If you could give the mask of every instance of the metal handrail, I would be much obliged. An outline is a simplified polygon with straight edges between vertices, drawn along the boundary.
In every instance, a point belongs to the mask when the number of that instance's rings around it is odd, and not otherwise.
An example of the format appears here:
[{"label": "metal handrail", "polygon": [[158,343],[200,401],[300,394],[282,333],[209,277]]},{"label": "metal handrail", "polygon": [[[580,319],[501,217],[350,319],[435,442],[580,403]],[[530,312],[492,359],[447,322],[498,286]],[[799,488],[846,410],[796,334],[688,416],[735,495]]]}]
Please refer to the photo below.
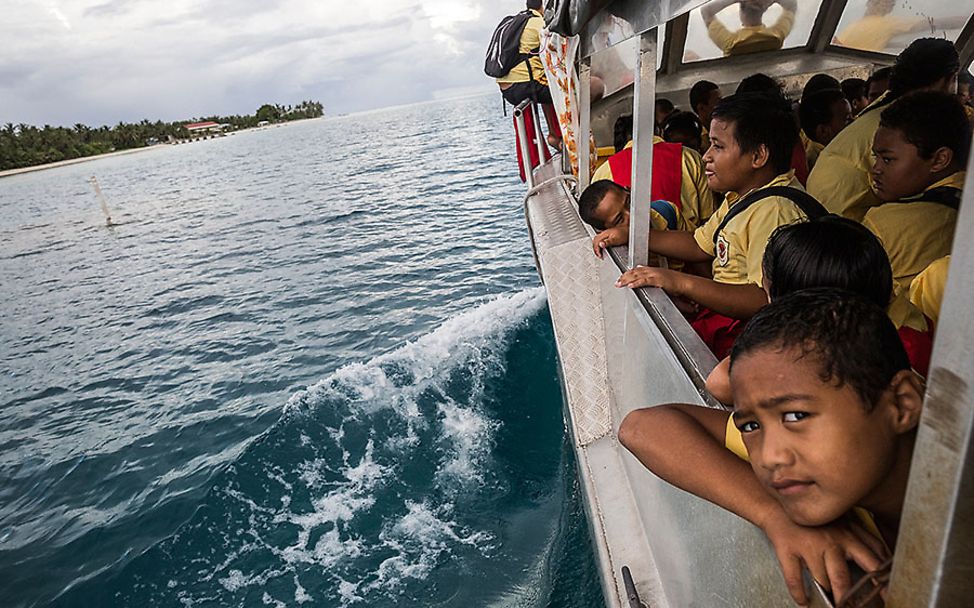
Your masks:
[{"label": "metal handrail", "polygon": [[530,157],[530,154],[527,150],[528,141],[527,132],[524,120],[524,111],[531,104],[530,100],[524,100],[514,108],[513,114],[515,119],[516,131],[518,142],[518,152],[522,166],[524,170],[525,180],[529,188],[534,188],[534,181],[533,168]]}]

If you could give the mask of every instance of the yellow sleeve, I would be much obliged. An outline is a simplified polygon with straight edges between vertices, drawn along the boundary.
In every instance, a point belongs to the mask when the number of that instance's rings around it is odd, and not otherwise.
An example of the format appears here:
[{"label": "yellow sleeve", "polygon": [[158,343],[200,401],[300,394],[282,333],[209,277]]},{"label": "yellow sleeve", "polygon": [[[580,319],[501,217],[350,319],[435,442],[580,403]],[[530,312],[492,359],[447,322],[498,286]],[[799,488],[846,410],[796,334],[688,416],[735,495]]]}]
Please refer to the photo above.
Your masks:
[{"label": "yellow sleeve", "polygon": [[747,218],[747,223],[743,230],[735,231],[740,234],[742,242],[739,244],[746,253],[746,259],[747,283],[761,286],[763,278],[763,258],[766,247],[772,233],[780,226],[791,224],[805,219],[804,214],[790,201],[776,197],[772,197],[754,204]]},{"label": "yellow sleeve", "polygon": [[867,173],[851,160],[833,153],[826,147],[819,155],[807,181],[807,191],[820,202],[828,211],[856,221],[862,221],[866,211],[880,202],[870,187]]},{"label": "yellow sleeve", "polygon": [[684,147],[682,155],[681,208],[681,216],[684,221],[685,229],[691,231],[702,225],[713,213],[713,194],[709,187],[704,169],[702,158],[695,150]]},{"label": "yellow sleeve", "polygon": [[737,427],[734,420],[733,413],[728,417],[725,434],[725,447],[743,460],[749,461],[749,456],[740,431]]},{"label": "yellow sleeve", "polygon": [[602,180],[613,180],[613,175],[610,163],[607,161],[601,164],[592,175],[591,181],[594,182]]},{"label": "yellow sleeve", "polygon": [[935,261],[913,279],[909,291],[909,299],[924,315],[936,323],[939,319],[939,315],[948,275],[950,256],[946,256]]},{"label": "yellow sleeve", "polygon": [[787,10],[783,10],[782,14],[770,28],[768,28],[768,32],[783,42],[790,33],[794,25],[795,17],[795,13]]},{"label": "yellow sleeve", "polygon": [[718,48],[722,50],[724,54],[728,54],[734,43],[734,34],[728,30],[720,20],[721,19],[715,17],[708,27],[708,35]]}]

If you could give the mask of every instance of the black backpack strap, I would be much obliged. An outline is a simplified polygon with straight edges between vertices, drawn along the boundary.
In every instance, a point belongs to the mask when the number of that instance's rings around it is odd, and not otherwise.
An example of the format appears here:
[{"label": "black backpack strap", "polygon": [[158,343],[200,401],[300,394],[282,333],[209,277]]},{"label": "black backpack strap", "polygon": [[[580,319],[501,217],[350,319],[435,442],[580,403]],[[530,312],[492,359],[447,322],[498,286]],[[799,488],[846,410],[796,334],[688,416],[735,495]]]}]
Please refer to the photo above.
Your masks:
[{"label": "black backpack strap", "polygon": [[903,203],[924,202],[940,204],[958,211],[961,201],[962,195],[962,191],[956,187],[948,186],[942,186],[925,191],[920,197],[913,199],[894,201],[896,203]]},{"label": "black backpack strap", "polygon": [[810,220],[825,216],[829,213],[816,199],[806,192],[790,186],[774,186],[757,190],[751,193],[742,200],[732,206],[719,225],[713,236],[713,241],[716,249],[718,239],[722,231],[730,221],[742,213],[754,204],[764,199],[775,196],[786,198],[793,202]]}]

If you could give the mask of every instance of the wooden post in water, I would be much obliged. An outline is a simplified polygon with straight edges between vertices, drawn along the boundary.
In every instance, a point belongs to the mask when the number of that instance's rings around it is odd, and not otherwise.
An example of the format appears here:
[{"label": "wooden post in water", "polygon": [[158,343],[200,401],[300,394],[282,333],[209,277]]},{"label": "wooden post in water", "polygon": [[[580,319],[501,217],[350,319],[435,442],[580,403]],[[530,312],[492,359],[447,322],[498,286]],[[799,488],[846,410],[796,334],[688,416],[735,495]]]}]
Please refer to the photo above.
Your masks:
[{"label": "wooden post in water", "polygon": [[112,221],[105,196],[104,195],[97,180],[96,176],[93,175],[90,179],[90,182],[93,186],[103,212],[106,218],[106,226],[112,226]]}]

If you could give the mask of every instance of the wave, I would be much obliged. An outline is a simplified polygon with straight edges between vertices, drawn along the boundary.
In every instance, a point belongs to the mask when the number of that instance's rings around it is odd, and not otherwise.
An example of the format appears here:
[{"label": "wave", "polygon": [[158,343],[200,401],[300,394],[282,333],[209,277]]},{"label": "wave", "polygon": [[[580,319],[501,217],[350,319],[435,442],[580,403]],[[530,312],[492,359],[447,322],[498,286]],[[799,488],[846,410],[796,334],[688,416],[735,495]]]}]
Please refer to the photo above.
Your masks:
[{"label": "wave", "polygon": [[536,288],[492,299],[443,323],[432,332],[366,362],[349,364],[287,400],[281,421],[249,447],[217,480],[195,517],[172,536],[129,564],[107,584],[93,585],[75,597],[80,605],[98,597],[119,605],[199,605],[211,603],[241,605],[298,605],[308,602],[327,605],[395,605],[412,596],[421,604],[432,598],[430,573],[468,559],[485,560],[495,555],[502,533],[481,516],[504,490],[504,475],[493,462],[492,447],[501,422],[490,406],[496,379],[505,374],[512,336],[544,308],[544,289]]}]

